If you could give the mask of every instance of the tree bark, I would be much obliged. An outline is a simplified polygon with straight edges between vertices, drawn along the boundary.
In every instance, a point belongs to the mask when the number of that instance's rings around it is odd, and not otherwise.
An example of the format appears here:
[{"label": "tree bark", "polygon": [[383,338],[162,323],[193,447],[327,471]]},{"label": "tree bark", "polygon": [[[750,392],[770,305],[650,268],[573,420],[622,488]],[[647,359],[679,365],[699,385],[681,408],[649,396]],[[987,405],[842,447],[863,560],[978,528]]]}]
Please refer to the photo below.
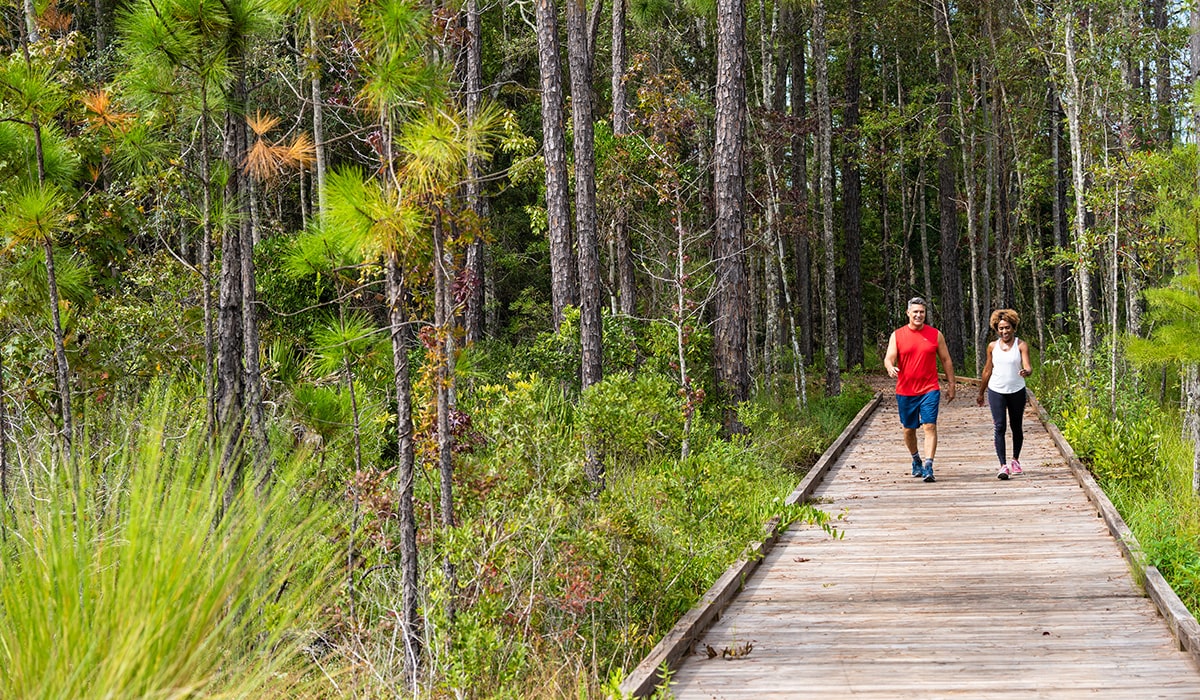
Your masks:
[{"label": "tree bark", "polygon": [[546,191],[547,221],[550,244],[553,322],[556,329],[562,324],[564,308],[579,304],[577,272],[571,237],[569,197],[565,139],[565,119],[556,9],[554,0],[535,0],[541,87],[543,150],[546,172]]},{"label": "tree bark", "polygon": [[[455,318],[452,294],[454,262],[446,251],[444,221],[440,210],[434,212],[433,224],[435,305],[435,323],[441,356],[432,358],[436,365],[436,419],[440,507],[442,527],[448,531],[455,526],[453,487],[453,461],[454,439],[451,428],[450,416],[454,400],[454,377],[453,368],[455,347],[453,322]],[[448,591],[447,614],[453,620],[457,587],[455,567],[447,552],[443,567]]]},{"label": "tree bark", "polygon": [[[479,157],[473,153],[468,157],[468,178],[465,186],[467,203],[475,218],[478,229],[466,252],[465,279],[466,296],[463,315],[464,337],[467,345],[481,341],[485,333],[485,292],[484,279],[487,273],[485,266],[484,241],[481,234],[487,211],[487,205],[483,191],[483,166]],[[466,0],[465,73],[465,111],[468,122],[472,124],[480,112],[482,93],[482,30],[478,0]]]},{"label": "tree bark", "polygon": [[572,87],[572,111],[574,127],[574,153],[576,196],[576,224],[578,259],[581,349],[581,386],[585,389],[599,382],[602,377],[602,348],[600,267],[596,223],[596,199],[593,113],[591,91],[592,60],[589,53],[588,16],[583,0],[567,0],[568,50]]},{"label": "tree bark", "polygon": [[793,217],[795,228],[793,235],[793,258],[797,295],[799,299],[800,353],[802,357],[802,366],[813,359],[813,326],[810,248],[811,215],[809,207],[808,152],[808,138],[803,130],[807,117],[805,41],[804,25],[797,10],[792,17],[790,36],[792,77],[790,83],[792,111],[793,120],[800,126],[793,133],[791,139],[792,158],[791,181],[795,206]]},{"label": "tree bark", "polygon": [[[953,66],[951,56],[940,51],[935,54],[938,63],[939,87],[937,126],[943,149],[938,158],[939,223],[940,227],[941,319],[938,324],[945,338],[950,357],[956,366],[963,367],[964,355],[963,328],[964,324],[959,263],[960,237],[957,212],[957,194],[953,153],[955,147],[951,125],[952,115]],[[943,0],[937,6],[937,20],[946,37],[950,36],[948,9]]]},{"label": "tree bark", "polygon": [[319,44],[318,21],[315,15],[310,12],[308,17],[309,39],[309,57],[311,74],[310,89],[313,106],[313,134],[315,157],[316,190],[318,206],[317,220],[321,221],[327,206],[326,179],[327,169],[327,158],[324,134],[324,123],[323,100],[321,85],[321,73],[319,59]]},{"label": "tree bark", "polygon": [[[3,347],[0,343],[0,505],[3,509],[0,513],[0,523],[6,522],[9,509],[8,467],[8,418],[7,414],[5,380],[3,358]],[[7,528],[0,527],[1,532]]]},{"label": "tree bark", "polygon": [[417,688],[417,674],[422,651],[422,639],[418,609],[418,554],[414,503],[415,471],[415,457],[413,440],[412,401],[407,341],[408,330],[406,315],[403,307],[404,281],[397,254],[392,251],[385,260],[385,280],[387,297],[397,421],[397,514],[400,533],[400,565],[402,577],[402,601],[400,613],[401,630],[404,646],[404,664],[409,687]]},{"label": "tree bark", "polygon": [[1076,16],[1070,9],[1065,15],[1065,46],[1068,89],[1065,103],[1070,142],[1075,204],[1074,232],[1076,257],[1076,275],[1079,294],[1079,310],[1081,333],[1081,349],[1085,369],[1090,372],[1093,367],[1095,335],[1091,309],[1092,294],[1089,264],[1092,252],[1086,237],[1086,191],[1084,170],[1081,119],[1083,92],[1081,81],[1076,68],[1076,50],[1074,39]]},{"label": "tree bark", "polygon": [[1171,49],[1167,34],[1169,27],[1166,0],[1152,0],[1151,5],[1156,51],[1155,63],[1156,67],[1155,94],[1158,120],[1159,144],[1168,147],[1173,143],[1174,104],[1171,83]]},{"label": "tree bark", "polygon": [[862,244],[861,177],[859,162],[860,82],[861,35],[859,0],[850,0],[849,36],[845,72],[845,88],[844,129],[842,158],[843,172],[843,220],[845,271],[843,286],[846,303],[846,368],[861,367],[864,362],[861,252]]},{"label": "tree bark", "polygon": [[736,404],[748,400],[750,385],[747,360],[748,338],[748,275],[745,251],[744,214],[745,187],[744,162],[746,107],[745,0],[717,0],[717,60],[716,117],[714,152],[714,190],[716,209],[716,239],[714,247],[716,282],[716,298],[714,340],[714,362],[719,393],[726,402],[724,424],[727,432],[741,431],[741,427],[736,418]]},{"label": "tree bark", "polygon": [[[626,45],[626,12],[627,0],[612,0],[612,130],[618,140],[630,134],[628,98],[625,82],[628,57]],[[628,223],[629,211],[623,199],[616,203],[612,233],[616,255],[619,307],[621,313],[632,316],[636,311],[636,288],[634,259]]]},{"label": "tree bark", "polygon": [[[1064,116],[1058,96],[1051,93],[1051,144],[1054,190],[1053,221],[1054,245],[1063,251],[1068,245],[1066,199],[1067,183],[1061,150],[1063,135],[1062,123]],[[1064,320],[1068,311],[1068,268],[1062,264],[1055,264],[1053,272],[1054,286],[1053,307],[1055,331],[1060,334],[1064,331]]]},{"label": "tree bark", "polygon": [[824,259],[824,296],[825,388],[827,396],[835,396],[841,393],[836,277],[836,253],[833,226],[832,117],[829,93],[829,84],[827,60],[828,50],[826,35],[826,10],[824,0],[815,0],[813,18],[813,53],[815,61],[815,80],[819,121],[819,156],[821,172],[820,181],[821,185]]}]

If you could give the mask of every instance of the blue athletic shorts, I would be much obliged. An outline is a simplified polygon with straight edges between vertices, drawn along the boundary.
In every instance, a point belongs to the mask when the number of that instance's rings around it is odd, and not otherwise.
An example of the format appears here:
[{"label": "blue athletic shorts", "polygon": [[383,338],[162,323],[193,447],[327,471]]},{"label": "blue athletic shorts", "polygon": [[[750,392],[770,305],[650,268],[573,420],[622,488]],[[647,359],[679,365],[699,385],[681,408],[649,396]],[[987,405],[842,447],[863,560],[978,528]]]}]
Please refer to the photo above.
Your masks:
[{"label": "blue athletic shorts", "polygon": [[918,396],[897,395],[897,400],[900,420],[903,428],[915,429],[926,423],[936,424],[937,420],[940,400],[940,390],[934,390]]}]

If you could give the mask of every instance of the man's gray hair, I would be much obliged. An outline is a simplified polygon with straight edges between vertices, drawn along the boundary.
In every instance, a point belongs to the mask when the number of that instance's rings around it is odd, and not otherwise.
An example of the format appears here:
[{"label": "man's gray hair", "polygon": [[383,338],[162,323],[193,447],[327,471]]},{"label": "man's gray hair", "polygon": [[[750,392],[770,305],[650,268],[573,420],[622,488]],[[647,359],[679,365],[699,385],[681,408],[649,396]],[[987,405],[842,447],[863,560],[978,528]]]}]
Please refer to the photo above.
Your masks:
[{"label": "man's gray hair", "polygon": [[928,304],[924,298],[919,296],[915,296],[908,300],[907,306],[911,306],[915,304],[924,306],[924,307],[928,308]]}]

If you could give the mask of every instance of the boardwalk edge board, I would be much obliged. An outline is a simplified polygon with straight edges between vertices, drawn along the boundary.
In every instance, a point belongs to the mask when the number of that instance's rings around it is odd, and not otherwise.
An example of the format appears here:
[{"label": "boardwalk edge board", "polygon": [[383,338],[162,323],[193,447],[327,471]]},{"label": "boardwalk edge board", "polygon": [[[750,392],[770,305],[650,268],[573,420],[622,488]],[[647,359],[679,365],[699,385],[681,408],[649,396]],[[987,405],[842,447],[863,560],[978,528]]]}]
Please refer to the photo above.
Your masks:
[{"label": "boardwalk edge board", "polygon": [[[1180,649],[1188,652],[1196,663],[1200,666],[1200,625],[1156,567],[1146,563],[1137,539],[1087,468],[1081,461],[1047,412],[1033,394],[1027,390],[1029,400],[1056,446],[1097,511],[1098,517],[1102,517],[1125,558],[1135,573],[1135,579],[1140,579],[1146,593],[1167,623]],[[979,383],[977,379],[966,378],[967,382]]]},{"label": "boardwalk edge board", "polygon": [[[764,526],[764,539],[748,546],[745,552],[701,597],[700,601],[688,611],[637,666],[626,677],[619,687],[622,696],[644,697],[653,694],[663,680],[662,671],[664,666],[673,671],[699,638],[719,617],[778,539],[781,532],[779,517],[774,517]],[[825,451],[784,503],[791,505],[806,500],[831,466],[841,454],[882,400],[882,394],[877,392]]]}]

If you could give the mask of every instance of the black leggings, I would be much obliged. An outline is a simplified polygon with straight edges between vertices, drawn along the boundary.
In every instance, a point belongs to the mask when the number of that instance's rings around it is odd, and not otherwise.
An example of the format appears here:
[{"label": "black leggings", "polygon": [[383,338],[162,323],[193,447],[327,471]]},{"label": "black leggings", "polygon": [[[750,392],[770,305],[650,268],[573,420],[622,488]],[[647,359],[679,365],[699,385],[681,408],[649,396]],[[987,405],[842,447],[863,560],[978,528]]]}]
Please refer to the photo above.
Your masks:
[{"label": "black leggings", "polygon": [[1019,460],[1021,450],[1023,443],[1023,432],[1022,417],[1026,404],[1026,391],[1022,389],[1010,394],[1001,394],[987,389],[988,401],[993,420],[995,450],[1002,465],[1006,463],[1005,450],[1006,413],[1012,429],[1013,458]]}]

